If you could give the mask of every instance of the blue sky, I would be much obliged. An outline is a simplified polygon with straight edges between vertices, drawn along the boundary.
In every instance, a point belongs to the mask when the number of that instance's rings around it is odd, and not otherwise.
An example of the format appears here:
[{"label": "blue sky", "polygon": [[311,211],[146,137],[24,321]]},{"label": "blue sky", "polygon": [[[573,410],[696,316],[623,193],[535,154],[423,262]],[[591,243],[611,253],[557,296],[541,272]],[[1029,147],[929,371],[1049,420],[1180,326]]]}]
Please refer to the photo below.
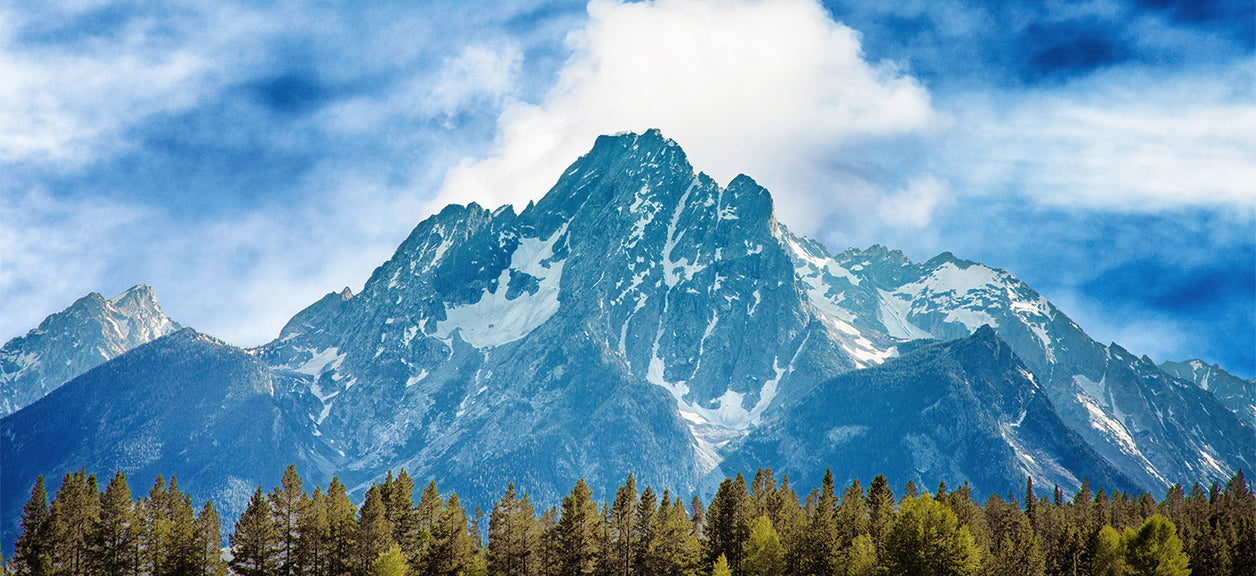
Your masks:
[{"label": "blue sky", "polygon": [[462,2],[131,2],[55,1],[6,3],[0,14],[0,341],[19,335],[89,291],[112,296],[137,283],[151,284],[170,317],[236,344],[255,345],[274,337],[285,320],[326,292],[360,285],[418,222],[447,202],[522,203],[539,196],[598,133],[658,127],[685,147],[694,163],[723,182],[744,171],[774,192],[780,220],[838,250],[877,243],[901,249],[918,262],[944,251],[1006,269],[1047,296],[1097,339],[1161,360],[1201,357],[1247,378],[1256,375],[1256,16],[1250,1],[817,2],[813,0],[659,0],[643,3],[518,1],[471,7]]}]

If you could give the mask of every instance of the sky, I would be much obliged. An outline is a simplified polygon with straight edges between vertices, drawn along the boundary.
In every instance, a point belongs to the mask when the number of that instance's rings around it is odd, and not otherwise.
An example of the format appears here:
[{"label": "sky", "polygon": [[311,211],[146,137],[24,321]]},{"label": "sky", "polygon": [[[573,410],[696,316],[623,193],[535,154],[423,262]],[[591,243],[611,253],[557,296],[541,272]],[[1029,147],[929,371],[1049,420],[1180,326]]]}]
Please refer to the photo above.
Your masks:
[{"label": "sky", "polygon": [[20,335],[90,291],[113,296],[136,284],[149,284],[172,319],[243,347],[269,342],[292,315],[328,292],[360,287],[417,223],[448,203],[523,204],[542,195],[599,134],[659,128],[684,148],[695,166],[724,183],[743,172],[772,191],[779,220],[836,251],[881,243],[922,262],[942,251],[1009,271],[1050,299],[1093,337],[1159,361],[1203,358],[1247,379],[1256,374],[1256,10],[1250,0],[928,1],[729,0],[430,2],[249,2],[50,0],[0,3],[0,342]]}]

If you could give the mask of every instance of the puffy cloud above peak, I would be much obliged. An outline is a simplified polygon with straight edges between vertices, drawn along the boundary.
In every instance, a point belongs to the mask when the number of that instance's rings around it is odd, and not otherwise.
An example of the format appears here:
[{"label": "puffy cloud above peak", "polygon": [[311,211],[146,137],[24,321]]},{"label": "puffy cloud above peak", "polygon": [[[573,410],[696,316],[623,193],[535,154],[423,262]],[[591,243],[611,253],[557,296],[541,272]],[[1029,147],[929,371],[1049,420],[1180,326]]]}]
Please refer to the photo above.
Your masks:
[{"label": "puffy cloud above peak", "polygon": [[892,137],[928,128],[933,118],[928,92],[892,63],[872,64],[864,60],[856,32],[834,21],[823,8],[810,0],[775,0],[756,2],[741,0],[672,0],[627,4],[597,0],[589,5],[589,23],[567,36],[571,54],[549,93],[538,103],[514,102],[500,116],[495,150],[484,158],[468,158],[450,172],[433,206],[474,201],[491,206],[506,203],[521,204],[541,196],[574,158],[585,152],[598,134],[659,128],[682,145],[696,167],[727,183],[738,173],[747,173],[769,188],[782,193],[810,187],[814,173],[799,168],[817,149],[830,150],[864,140]]}]

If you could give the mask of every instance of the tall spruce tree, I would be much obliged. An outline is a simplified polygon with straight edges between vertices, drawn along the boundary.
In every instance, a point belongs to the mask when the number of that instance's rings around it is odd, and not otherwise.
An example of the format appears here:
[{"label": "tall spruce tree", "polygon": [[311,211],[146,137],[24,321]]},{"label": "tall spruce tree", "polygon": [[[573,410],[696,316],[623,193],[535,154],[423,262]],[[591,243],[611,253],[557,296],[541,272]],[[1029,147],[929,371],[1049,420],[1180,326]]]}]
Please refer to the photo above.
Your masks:
[{"label": "tall spruce tree", "polygon": [[14,576],[52,576],[52,562],[53,546],[50,522],[50,510],[43,476],[40,475],[31,491],[31,497],[24,506],[21,523],[23,531],[16,541],[14,555],[11,560]]},{"label": "tall spruce tree", "polygon": [[346,487],[334,476],[328,487],[327,500],[327,572],[328,576],[350,576],[354,571],[354,553],[358,539],[356,518],[357,514],[356,506],[348,499]]},{"label": "tall spruce tree", "polygon": [[354,551],[355,563],[360,574],[366,574],[372,570],[379,555],[387,551],[394,543],[392,539],[393,530],[388,518],[383,493],[379,484],[374,484],[366,493],[363,505],[359,512],[358,528]]},{"label": "tall spruce tree", "polygon": [[278,533],[277,568],[277,576],[291,576],[307,573],[311,567],[304,565],[298,551],[302,537],[301,528],[309,507],[308,497],[303,487],[303,481],[294,465],[288,465],[281,478],[280,485],[272,490],[268,497],[276,529]]},{"label": "tall spruce tree", "polygon": [[66,474],[50,508],[50,525],[52,566],[55,574],[67,576],[86,576],[91,569],[89,550],[92,539],[91,529],[99,520],[100,495],[95,476],[87,474],[84,468],[76,472]]},{"label": "tall spruce tree", "polygon": [[707,539],[706,559],[712,564],[720,556],[725,556],[733,576],[743,576],[742,561],[750,533],[749,500],[744,478],[739,474],[733,479],[725,479],[720,485],[707,510],[706,521],[704,529]]},{"label": "tall spruce tree", "polygon": [[108,485],[100,500],[100,512],[98,520],[92,531],[91,554],[94,572],[106,576],[121,576],[134,573],[134,551],[137,540],[134,505],[125,475],[119,470]]},{"label": "tall spruce tree", "polygon": [[496,576],[529,576],[535,573],[533,553],[537,543],[536,522],[535,513],[526,496],[521,499],[517,497],[514,485],[510,483],[502,497],[493,508],[490,514],[487,551],[487,566],[490,573]]},{"label": "tall spruce tree", "polygon": [[877,475],[873,480],[869,488],[867,499],[869,519],[869,534],[880,559],[884,551],[886,537],[890,526],[894,519],[894,508],[895,502],[887,480],[883,475]]},{"label": "tall spruce tree", "polygon": [[197,534],[196,544],[198,548],[197,571],[193,572],[193,576],[225,576],[229,570],[222,558],[220,543],[221,522],[218,514],[211,501],[207,500],[196,518]]},{"label": "tall spruce tree", "polygon": [[275,523],[269,500],[264,495],[261,487],[258,487],[235,526],[234,532],[229,537],[232,558],[229,563],[232,570],[241,576],[272,576],[277,573],[278,565],[279,531]]},{"label": "tall spruce tree", "polygon": [[562,512],[557,525],[556,533],[558,544],[558,576],[586,576],[594,573],[600,562],[599,533],[601,521],[597,505],[591,498],[591,492],[582,477],[577,482],[569,496],[565,497],[562,502]]},{"label": "tall spruce tree", "polygon": [[433,532],[431,558],[429,568],[431,576],[465,576],[476,560],[478,549],[469,532],[466,514],[460,503],[457,494],[451,494]]},{"label": "tall spruce tree", "polygon": [[618,488],[615,499],[608,512],[608,536],[611,555],[606,560],[613,576],[629,576],[633,575],[632,564],[635,541],[634,526],[634,514],[638,496],[634,477],[630,473],[624,484]]}]

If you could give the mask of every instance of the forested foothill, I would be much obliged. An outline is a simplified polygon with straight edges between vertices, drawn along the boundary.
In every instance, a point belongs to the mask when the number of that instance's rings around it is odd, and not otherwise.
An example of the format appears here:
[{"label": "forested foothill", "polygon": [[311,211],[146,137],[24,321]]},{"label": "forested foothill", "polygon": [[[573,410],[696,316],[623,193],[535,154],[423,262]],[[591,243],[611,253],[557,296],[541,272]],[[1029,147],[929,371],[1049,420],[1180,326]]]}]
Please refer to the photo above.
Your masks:
[{"label": "forested foothill", "polygon": [[540,510],[511,483],[489,513],[465,510],[456,494],[441,495],[433,481],[420,491],[405,470],[369,487],[359,508],[339,479],[308,492],[294,466],[269,493],[258,487],[222,547],[219,517],[211,501],[198,508],[175,480],[158,477],[146,495],[134,498],[121,471],[100,492],[96,478],[81,471],[66,475],[51,503],[41,477],[24,509],[14,556],[2,562],[4,573],[19,576],[344,576],[773,576],[970,575],[993,576],[1248,576],[1256,574],[1256,499],[1240,470],[1226,485],[1172,487],[1159,502],[1150,495],[1092,490],[1087,481],[1069,498],[1057,487],[1042,497],[1027,478],[1025,493],[975,500],[967,484],[950,491],[943,482],[931,493],[909,483],[896,494],[879,475],[866,487],[857,480],[841,488],[827,472],[821,485],[800,498],[785,475],[778,482],[771,470],[760,469],[748,486],[742,475],[725,479],[709,504],[647,486],[639,490],[631,474],[610,501],[597,502],[581,479],[559,505]]}]

